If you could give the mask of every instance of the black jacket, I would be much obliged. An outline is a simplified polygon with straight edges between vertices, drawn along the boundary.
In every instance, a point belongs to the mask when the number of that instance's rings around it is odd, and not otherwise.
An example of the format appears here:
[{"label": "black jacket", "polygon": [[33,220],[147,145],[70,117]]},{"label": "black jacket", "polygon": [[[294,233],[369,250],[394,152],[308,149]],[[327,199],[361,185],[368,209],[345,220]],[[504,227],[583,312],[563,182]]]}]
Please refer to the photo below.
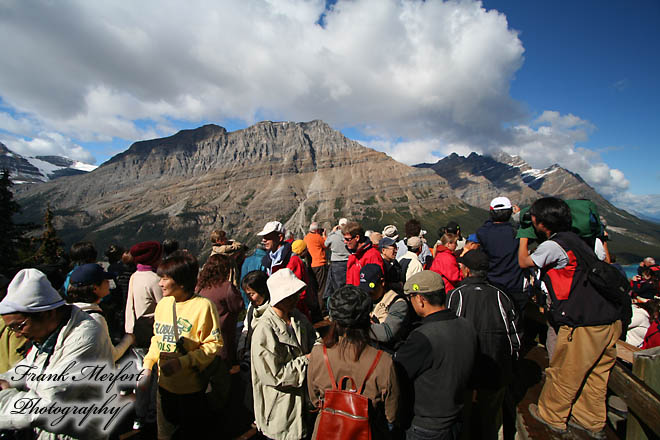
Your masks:
[{"label": "black jacket", "polygon": [[476,355],[477,339],[475,330],[467,320],[457,316],[450,310],[443,310],[425,317],[395,354],[394,360],[405,372],[403,382],[411,381],[414,397],[412,424],[428,430],[441,430],[451,426],[459,419],[463,406],[463,394],[468,385]]},{"label": "black jacket", "polygon": [[551,267],[543,268],[543,279],[551,297],[550,313],[554,322],[559,325],[566,325],[570,327],[590,326],[610,324],[621,318],[619,307],[606,300],[587,280],[587,273],[589,261],[598,260],[593,251],[579,236],[572,232],[560,232],[549,238],[559,244],[568,255],[569,261],[566,267],[559,269]]},{"label": "black jacket", "polygon": [[501,290],[488,283],[484,278],[470,277],[461,282],[460,286],[449,293],[448,306],[456,315],[465,318],[472,323],[477,333],[479,353],[477,359],[471,384],[476,388],[487,388],[496,389],[511,382],[512,376],[512,361],[517,357],[521,344],[520,331],[513,301]]}]

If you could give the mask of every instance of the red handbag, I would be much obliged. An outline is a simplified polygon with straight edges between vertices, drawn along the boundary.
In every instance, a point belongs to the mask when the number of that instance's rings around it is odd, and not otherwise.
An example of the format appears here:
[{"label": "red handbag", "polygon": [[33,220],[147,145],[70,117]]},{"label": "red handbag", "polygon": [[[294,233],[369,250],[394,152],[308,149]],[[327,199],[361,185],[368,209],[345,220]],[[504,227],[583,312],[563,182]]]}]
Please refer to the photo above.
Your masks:
[{"label": "red handbag", "polygon": [[[383,352],[379,350],[360,387],[357,388],[354,379],[348,376],[343,376],[337,384],[328,359],[326,346],[324,344],[323,349],[324,358],[333,388],[325,391],[319,418],[316,438],[326,440],[371,440],[371,430],[369,422],[369,399],[362,395],[366,382],[375,369]],[[352,382],[349,390],[343,389],[348,381]]]}]

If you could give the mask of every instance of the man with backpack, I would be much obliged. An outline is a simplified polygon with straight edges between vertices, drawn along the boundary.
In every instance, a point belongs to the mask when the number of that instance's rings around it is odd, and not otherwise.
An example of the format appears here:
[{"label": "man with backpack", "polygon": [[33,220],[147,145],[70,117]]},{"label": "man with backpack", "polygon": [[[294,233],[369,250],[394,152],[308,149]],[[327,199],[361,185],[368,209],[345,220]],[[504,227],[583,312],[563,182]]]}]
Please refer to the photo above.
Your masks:
[{"label": "man with backpack", "polygon": [[592,249],[577,235],[571,231],[572,219],[570,208],[565,201],[552,197],[538,199],[530,208],[532,224],[538,236],[546,238],[530,256],[528,249],[528,238],[521,238],[518,259],[521,268],[539,268],[552,300],[550,311],[552,319],[559,328],[555,350],[546,373],[546,380],[537,404],[530,404],[529,409],[532,416],[557,433],[565,433],[567,425],[586,432],[593,438],[605,438],[606,408],[605,403],[609,374],[616,360],[616,342],[621,333],[620,307],[606,298],[594,285],[589,277],[590,264],[598,261]]},{"label": "man with backpack", "polygon": [[425,270],[414,275],[407,280],[404,286],[404,292],[409,295],[412,307],[421,318],[421,325],[412,331],[405,343],[395,352],[394,361],[404,369],[403,379],[407,379],[414,391],[413,414],[411,425],[406,432],[406,439],[411,440],[427,440],[458,439],[462,428],[461,417],[463,397],[471,374],[475,359],[477,346],[477,335],[471,323],[464,318],[458,316],[444,305],[446,297],[444,284],[441,275],[429,270]]}]

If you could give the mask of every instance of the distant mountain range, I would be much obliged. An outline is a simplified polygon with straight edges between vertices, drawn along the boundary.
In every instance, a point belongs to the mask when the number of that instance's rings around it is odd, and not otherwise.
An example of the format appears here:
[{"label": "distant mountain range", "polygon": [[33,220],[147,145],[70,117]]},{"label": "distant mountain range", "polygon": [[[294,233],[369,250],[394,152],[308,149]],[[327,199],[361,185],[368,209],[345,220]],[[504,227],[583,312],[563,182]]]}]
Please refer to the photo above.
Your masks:
[{"label": "distant mountain range", "polygon": [[31,183],[44,182],[61,177],[88,173],[96,168],[96,166],[83,163],[59,156],[47,156],[25,157],[11,151],[4,144],[0,143],[0,170],[4,169],[8,169],[12,180],[16,183]]},{"label": "distant mountain range", "polygon": [[234,133],[214,124],[182,131],[170,137],[138,142],[89,173],[58,178],[44,183],[15,186],[17,200],[23,208],[23,220],[39,221],[48,203],[56,214],[56,226],[68,244],[85,239],[94,241],[101,250],[113,242],[129,246],[137,241],[176,238],[186,247],[204,258],[210,248],[209,235],[213,229],[225,229],[230,236],[249,244],[257,243],[256,234],[267,221],[279,220],[301,237],[312,219],[332,227],[340,217],[356,218],[368,229],[379,229],[388,224],[396,224],[403,232],[403,224],[412,217],[420,219],[430,241],[435,241],[437,229],[452,219],[457,220],[466,232],[474,231],[487,217],[488,203],[496,195],[506,195],[522,206],[547,193],[566,198],[589,198],[595,201],[610,224],[615,248],[625,260],[634,261],[641,256],[650,255],[660,246],[660,226],[639,219],[612,206],[578,176],[556,165],[544,170],[534,170],[518,158],[507,156],[490,157],[473,154],[466,158],[454,154],[435,163],[409,167],[347,138],[321,121],[301,123],[264,121]]}]

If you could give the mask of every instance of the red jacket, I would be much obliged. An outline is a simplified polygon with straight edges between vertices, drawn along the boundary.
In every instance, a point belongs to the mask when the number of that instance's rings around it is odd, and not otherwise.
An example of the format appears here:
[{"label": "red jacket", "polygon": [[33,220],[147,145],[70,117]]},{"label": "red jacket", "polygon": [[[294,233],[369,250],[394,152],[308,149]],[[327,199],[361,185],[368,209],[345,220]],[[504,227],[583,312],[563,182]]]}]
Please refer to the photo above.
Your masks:
[{"label": "red jacket", "polygon": [[[309,285],[306,269],[300,257],[291,252],[291,244],[285,242],[281,245],[284,246],[283,253],[283,259],[282,263],[271,267],[271,259],[268,253],[262,258],[262,265],[266,268],[267,274],[270,270],[269,276],[281,269],[285,267],[289,269],[295,274],[297,278]],[[297,308],[309,318],[311,317],[310,312],[305,302],[307,292],[307,288],[300,293]]]},{"label": "red jacket", "polygon": [[641,348],[644,350],[646,349],[660,346],[660,324],[658,320],[651,321],[651,323],[644,338],[643,344]]},{"label": "red jacket", "polygon": [[441,245],[436,246],[437,252],[430,269],[431,270],[441,275],[445,285],[445,292],[448,293],[456,287],[458,283],[463,279],[455,256],[449,249]]},{"label": "red jacket", "polygon": [[369,241],[359,244],[358,248],[355,253],[351,254],[347,262],[346,283],[352,285],[359,286],[360,280],[360,271],[363,266],[367,264],[378,264],[384,272],[384,267],[382,257],[379,251],[374,247],[370,241]]}]

